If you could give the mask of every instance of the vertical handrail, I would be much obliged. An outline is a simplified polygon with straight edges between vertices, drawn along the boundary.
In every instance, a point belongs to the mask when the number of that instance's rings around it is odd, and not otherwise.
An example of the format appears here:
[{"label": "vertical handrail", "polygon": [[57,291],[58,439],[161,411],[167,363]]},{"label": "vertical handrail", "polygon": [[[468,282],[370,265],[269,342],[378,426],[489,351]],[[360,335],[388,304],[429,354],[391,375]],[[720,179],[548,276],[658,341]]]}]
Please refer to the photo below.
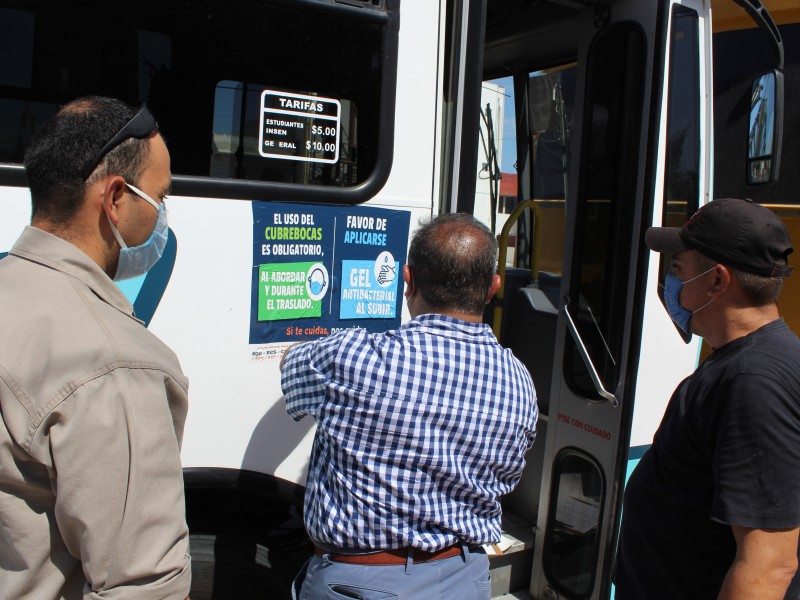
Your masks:
[{"label": "vertical handrail", "polygon": [[500,287],[495,296],[496,301],[493,316],[493,330],[496,337],[500,338],[502,319],[502,304],[505,294],[505,279],[508,239],[511,228],[519,219],[526,209],[532,209],[534,216],[534,225],[531,246],[531,277],[534,281],[538,276],[538,269],[541,241],[541,209],[532,198],[521,202],[512,211],[502,229],[499,241],[498,267],[497,271],[501,281]]}]

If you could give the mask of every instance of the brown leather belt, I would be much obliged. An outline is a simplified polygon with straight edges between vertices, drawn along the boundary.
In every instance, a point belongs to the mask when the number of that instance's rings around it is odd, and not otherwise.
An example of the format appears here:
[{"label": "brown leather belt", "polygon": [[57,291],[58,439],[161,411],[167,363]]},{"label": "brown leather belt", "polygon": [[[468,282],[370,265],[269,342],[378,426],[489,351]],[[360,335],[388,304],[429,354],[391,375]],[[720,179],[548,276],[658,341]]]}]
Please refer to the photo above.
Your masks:
[{"label": "brown leather belt", "polygon": [[[404,548],[361,554],[345,554],[327,551],[315,546],[315,554],[320,557],[327,554],[329,559],[334,562],[362,565],[403,565],[407,563],[409,552],[409,548]],[[449,558],[461,554],[461,544],[455,544],[433,552],[428,552],[415,549],[411,550],[414,563],[422,563]]]}]

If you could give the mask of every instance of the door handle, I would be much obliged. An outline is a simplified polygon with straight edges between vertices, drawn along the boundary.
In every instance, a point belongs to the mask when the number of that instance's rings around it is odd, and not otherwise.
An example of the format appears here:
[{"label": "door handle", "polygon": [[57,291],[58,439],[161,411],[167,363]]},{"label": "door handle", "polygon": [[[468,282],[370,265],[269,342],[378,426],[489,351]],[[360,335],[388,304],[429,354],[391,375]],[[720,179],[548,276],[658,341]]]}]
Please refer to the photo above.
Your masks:
[{"label": "door handle", "polygon": [[595,387],[598,394],[607,400],[615,407],[619,406],[618,400],[614,394],[606,390],[592,361],[569,311],[567,304],[563,305],[563,311],[566,317],[568,328],[578,349]]}]

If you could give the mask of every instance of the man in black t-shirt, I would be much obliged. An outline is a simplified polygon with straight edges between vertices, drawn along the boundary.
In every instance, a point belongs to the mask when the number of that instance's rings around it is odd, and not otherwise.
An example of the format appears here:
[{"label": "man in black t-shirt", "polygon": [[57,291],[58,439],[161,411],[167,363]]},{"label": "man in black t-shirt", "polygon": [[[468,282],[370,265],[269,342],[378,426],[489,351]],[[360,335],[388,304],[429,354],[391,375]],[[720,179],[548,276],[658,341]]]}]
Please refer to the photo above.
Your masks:
[{"label": "man in black t-shirt", "polygon": [[800,525],[800,341],[779,316],[776,302],[785,277],[792,273],[786,259],[793,250],[786,227],[769,209],[742,199],[720,199],[703,206],[682,228],[650,228],[645,239],[651,250],[672,253],[672,266],[664,287],[664,302],[673,320],[682,330],[702,336],[715,351],[674,392],[652,444],[626,485],[615,576],[616,600],[752,599],[757,600],[800,598],[800,582],[791,582],[797,570],[798,536]]}]

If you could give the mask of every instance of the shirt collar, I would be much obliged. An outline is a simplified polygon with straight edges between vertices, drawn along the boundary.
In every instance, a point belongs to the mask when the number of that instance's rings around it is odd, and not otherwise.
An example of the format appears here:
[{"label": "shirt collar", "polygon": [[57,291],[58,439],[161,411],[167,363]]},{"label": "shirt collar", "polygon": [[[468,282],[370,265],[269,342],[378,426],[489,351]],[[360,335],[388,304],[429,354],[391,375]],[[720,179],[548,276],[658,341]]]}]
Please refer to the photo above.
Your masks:
[{"label": "shirt collar", "polygon": [[44,266],[74,277],[86,285],[101,299],[121,312],[135,319],[131,303],[107,274],[101,269],[99,265],[81,250],[66,240],[33,226],[26,226],[22,233],[9,252],[9,254]]},{"label": "shirt collar", "polygon": [[489,334],[494,339],[490,326],[484,323],[474,323],[448,316],[436,313],[421,314],[411,320],[405,325],[408,327],[451,332],[455,330],[461,334],[479,337]]}]

